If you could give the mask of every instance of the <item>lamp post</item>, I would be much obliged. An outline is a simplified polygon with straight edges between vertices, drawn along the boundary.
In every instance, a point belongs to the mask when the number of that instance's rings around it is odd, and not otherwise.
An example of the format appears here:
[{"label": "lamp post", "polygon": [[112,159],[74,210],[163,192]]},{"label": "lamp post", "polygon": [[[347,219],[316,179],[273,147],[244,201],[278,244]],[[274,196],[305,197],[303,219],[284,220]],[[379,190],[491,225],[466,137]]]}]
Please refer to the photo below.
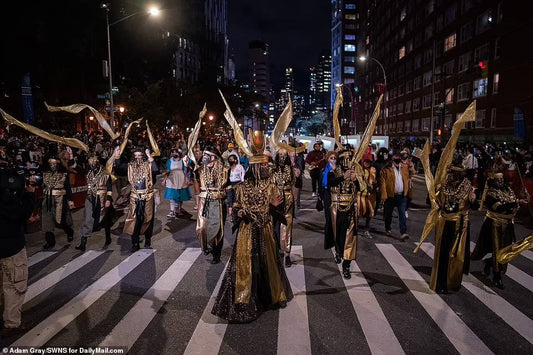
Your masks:
[{"label": "lamp post", "polygon": [[[114,128],[114,116],[113,89],[112,71],[111,54],[111,48],[110,27],[118,23],[144,12],[145,11],[139,11],[124,17],[114,22],[110,23],[109,21],[110,3],[101,3],[100,8],[104,9],[106,13],[106,19],[107,41],[108,63],[108,68],[109,90],[110,112],[110,126]],[[160,14],[160,10],[156,7],[152,7],[148,9],[148,14],[152,16],[157,16]]]},{"label": "lamp post", "polygon": [[387,102],[386,89],[387,91],[387,82],[385,69],[381,62],[376,59],[372,57],[359,56],[359,60],[363,62],[367,60],[368,59],[375,61],[380,67],[382,71],[384,80],[384,90],[383,94],[385,94],[385,98],[383,102],[384,110],[384,116],[383,114],[384,120],[384,135],[387,135],[388,129],[387,120],[387,116],[388,114],[386,110],[387,106],[386,104]]}]

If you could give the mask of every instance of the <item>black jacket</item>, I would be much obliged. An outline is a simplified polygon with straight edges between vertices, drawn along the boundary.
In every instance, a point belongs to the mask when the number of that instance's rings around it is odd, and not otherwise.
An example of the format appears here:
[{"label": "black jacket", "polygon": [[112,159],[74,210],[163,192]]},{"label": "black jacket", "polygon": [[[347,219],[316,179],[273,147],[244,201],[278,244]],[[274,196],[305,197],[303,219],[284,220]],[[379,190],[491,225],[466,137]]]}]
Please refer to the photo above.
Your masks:
[{"label": "black jacket", "polygon": [[12,171],[0,171],[0,258],[6,258],[17,254],[25,245],[24,231],[27,221],[31,215],[35,205],[35,197],[33,193],[28,193],[24,192],[24,177]]}]

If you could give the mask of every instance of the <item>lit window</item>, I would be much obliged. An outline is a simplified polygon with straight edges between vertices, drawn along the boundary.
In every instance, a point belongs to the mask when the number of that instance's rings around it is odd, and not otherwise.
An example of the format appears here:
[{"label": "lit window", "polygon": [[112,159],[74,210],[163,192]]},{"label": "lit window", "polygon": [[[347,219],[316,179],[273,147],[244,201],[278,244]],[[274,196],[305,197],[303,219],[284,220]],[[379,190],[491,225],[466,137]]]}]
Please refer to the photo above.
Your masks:
[{"label": "lit window", "polygon": [[494,94],[496,94],[498,93],[499,79],[499,73],[495,73],[493,77],[493,89],[492,93]]},{"label": "lit window", "polygon": [[496,108],[492,108],[491,111],[490,124],[490,128],[495,128],[496,126],[496,116],[497,110]]},{"label": "lit window", "polygon": [[344,47],[344,51],[347,52],[355,52],[356,50],[356,46],[352,44],[345,44]]},{"label": "lit window", "polygon": [[351,66],[345,66],[344,69],[344,73],[347,74],[355,74],[355,67]]},{"label": "lit window", "polygon": [[399,51],[399,54],[398,59],[402,59],[405,55],[405,50],[406,50],[405,46],[402,46]]},{"label": "lit window", "polygon": [[456,33],[453,33],[453,34],[447,37],[446,38],[444,44],[444,51],[447,51],[455,47],[456,45]]},{"label": "lit window", "polygon": [[482,96],[486,96],[487,94],[488,79],[484,77],[484,79],[475,80],[473,84],[473,98],[474,98]]},{"label": "lit window", "polygon": [[346,20],[354,20],[356,19],[356,15],[354,14],[346,14],[345,17]]},{"label": "lit window", "polygon": [[430,127],[430,118],[428,117],[422,119],[422,131],[429,131]]},{"label": "lit window", "polygon": [[445,92],[447,92],[446,97],[446,104],[453,103],[454,97],[454,88],[450,88]]},{"label": "lit window", "polygon": [[351,34],[347,34],[346,36],[345,34],[345,40],[349,41],[356,40],[356,36]]},{"label": "lit window", "polygon": [[354,79],[352,78],[347,78],[345,79],[344,80],[344,84],[352,84],[354,83]]},{"label": "lit window", "polygon": [[344,62],[350,62],[354,63],[355,61],[355,56],[345,56],[344,58]]},{"label": "lit window", "polygon": [[485,118],[486,110],[484,109],[482,110],[477,110],[476,113],[475,124],[475,128],[485,128]]},{"label": "lit window", "polygon": [[345,4],[345,9],[350,10],[354,10],[356,9],[356,5],[354,4]]}]

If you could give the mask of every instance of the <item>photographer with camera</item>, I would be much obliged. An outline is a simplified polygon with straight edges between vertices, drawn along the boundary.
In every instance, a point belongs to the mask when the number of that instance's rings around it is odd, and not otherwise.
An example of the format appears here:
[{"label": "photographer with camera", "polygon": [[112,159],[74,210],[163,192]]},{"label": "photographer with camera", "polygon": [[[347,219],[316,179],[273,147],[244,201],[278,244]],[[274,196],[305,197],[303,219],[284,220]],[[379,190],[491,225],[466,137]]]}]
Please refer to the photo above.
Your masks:
[{"label": "photographer with camera", "polygon": [[31,177],[26,181],[23,171],[17,171],[4,165],[0,170],[0,223],[1,227],[0,232],[0,284],[2,288],[0,294],[0,305],[2,303],[4,327],[0,333],[3,336],[8,336],[22,330],[21,323],[21,310],[27,288],[28,274],[28,264],[25,246],[24,232],[27,220],[31,215],[35,202],[35,179]]}]

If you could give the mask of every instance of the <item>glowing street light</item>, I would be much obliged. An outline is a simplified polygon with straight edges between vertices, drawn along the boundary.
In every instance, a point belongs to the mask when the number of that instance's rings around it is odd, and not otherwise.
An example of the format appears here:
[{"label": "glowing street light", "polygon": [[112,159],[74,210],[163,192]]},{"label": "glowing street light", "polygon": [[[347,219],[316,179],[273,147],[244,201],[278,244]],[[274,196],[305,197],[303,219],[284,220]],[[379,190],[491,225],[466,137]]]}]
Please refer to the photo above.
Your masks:
[{"label": "glowing street light", "polygon": [[214,120],[214,116],[212,115],[210,115],[209,118],[210,121],[213,121]]},{"label": "glowing street light", "polygon": [[148,11],[149,14],[153,16],[159,16],[160,12],[160,9],[154,6],[152,7],[150,7],[150,9]]},{"label": "glowing street light", "polygon": [[125,107],[121,106],[119,106],[119,111],[120,113],[124,113],[125,111]]},{"label": "glowing street light", "polygon": [[[109,22],[110,4],[108,3],[101,3],[100,6],[106,13],[107,43],[108,59],[108,67],[109,89],[110,113],[110,124],[113,128],[114,124],[114,114],[113,91],[112,70],[111,55],[111,48],[110,27],[116,24],[134,16],[141,13],[143,13],[146,11],[140,11],[124,17],[116,21],[111,23]],[[153,6],[147,11],[150,16],[157,16],[160,14],[160,10],[157,7]]]}]

